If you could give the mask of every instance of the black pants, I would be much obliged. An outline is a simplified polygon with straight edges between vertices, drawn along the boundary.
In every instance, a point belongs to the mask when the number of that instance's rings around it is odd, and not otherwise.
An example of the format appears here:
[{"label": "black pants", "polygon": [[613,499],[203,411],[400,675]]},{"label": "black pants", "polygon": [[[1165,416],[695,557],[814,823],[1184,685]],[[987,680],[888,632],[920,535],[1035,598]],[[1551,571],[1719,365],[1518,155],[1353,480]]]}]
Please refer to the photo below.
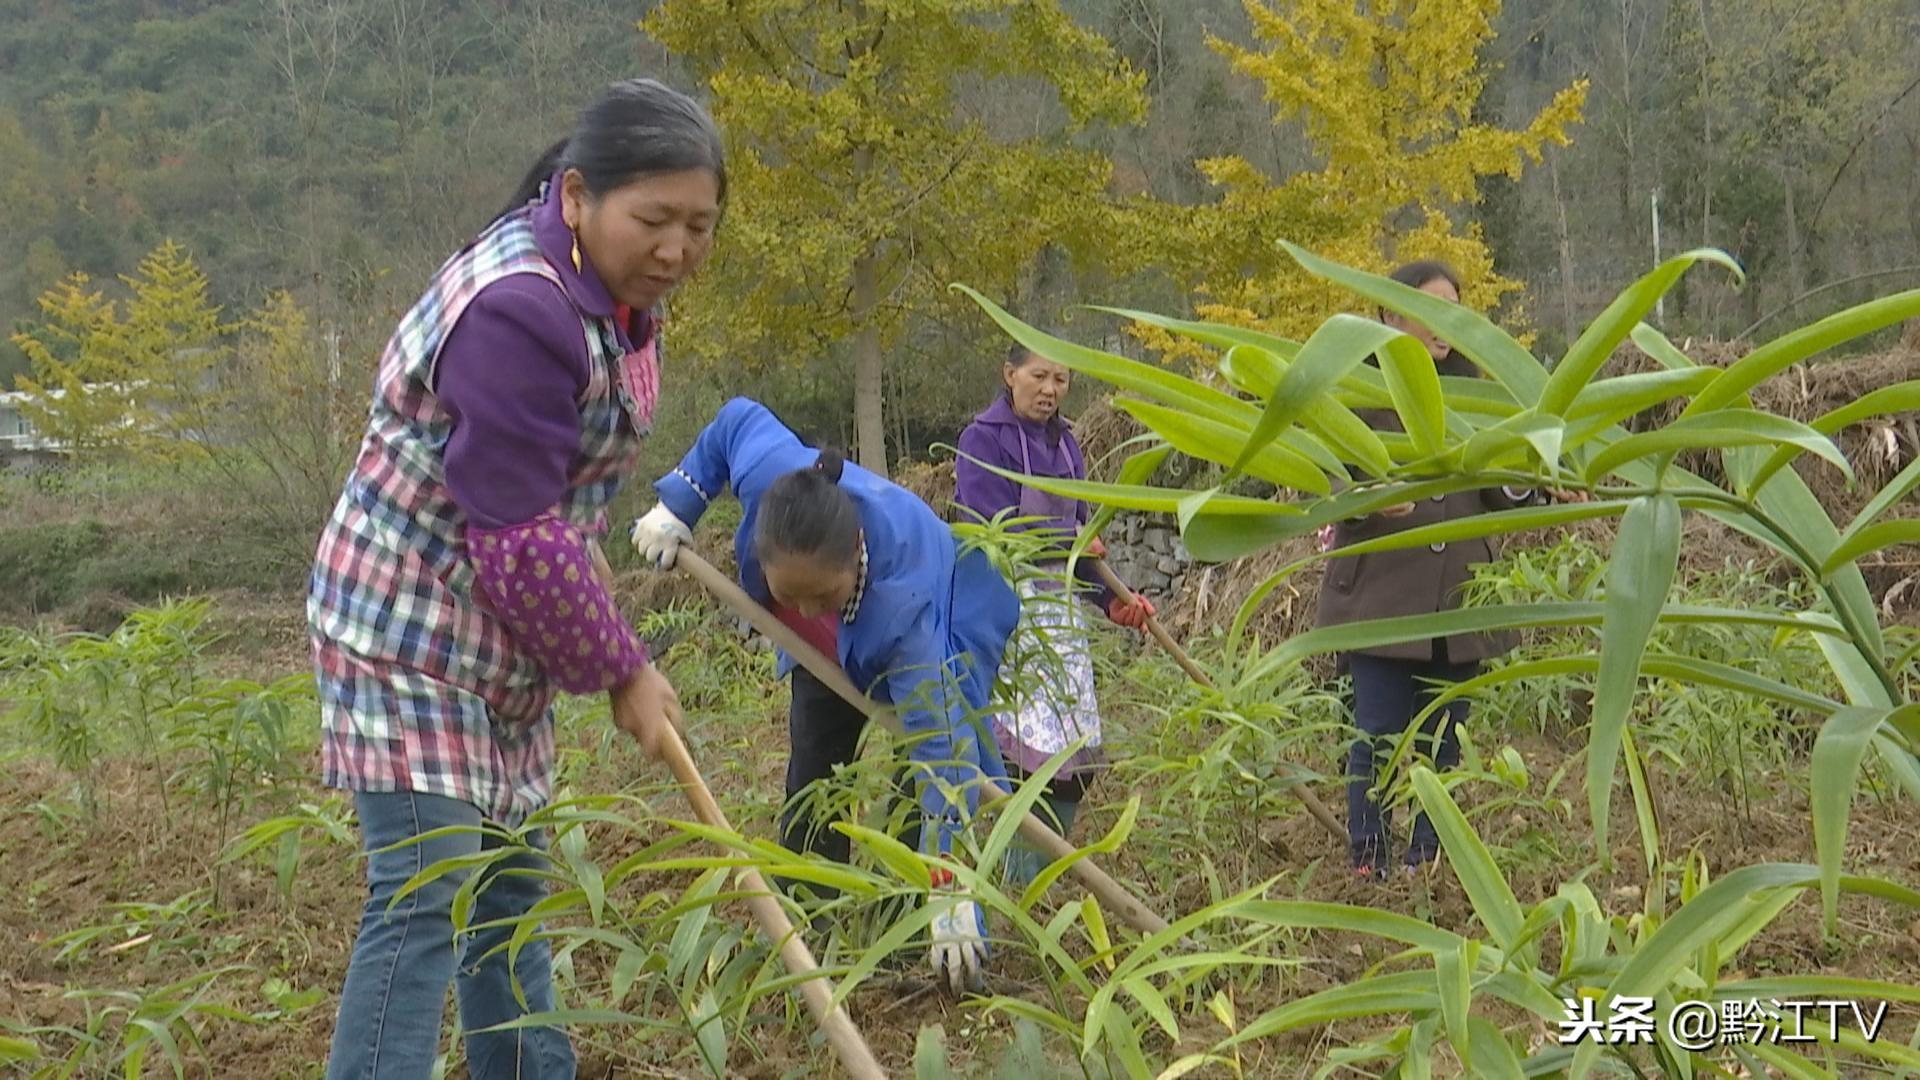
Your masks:
[{"label": "black pants", "polygon": [[[1453,663],[1448,660],[1443,641],[1436,641],[1434,659],[1426,661],[1397,660],[1356,654],[1347,657],[1352,677],[1354,718],[1363,735],[1351,745],[1348,770],[1349,833],[1353,865],[1384,866],[1391,814],[1374,799],[1370,790],[1376,782],[1377,760],[1384,760],[1416,714],[1432,701],[1438,684],[1458,682],[1474,677],[1480,668],[1479,662]],[[1467,719],[1468,701],[1459,698],[1430,716],[1415,744],[1443,769],[1458,764],[1460,750],[1457,729]],[[1419,814],[1405,861],[1416,864],[1432,860],[1440,850],[1437,835],[1425,814]]]},{"label": "black pants", "polygon": [[[831,827],[831,821],[819,820],[810,807],[795,799],[810,783],[830,777],[835,766],[852,762],[857,754],[859,738],[868,718],[802,667],[796,666],[791,675],[790,752],[786,777],[786,803],[780,815],[781,845],[794,852],[812,852],[839,863],[849,861],[850,839]],[[919,841],[920,814],[910,813],[901,841],[916,849]],[[911,798],[907,770],[903,767],[893,779],[898,797]],[[817,894],[826,891],[810,885]]]}]

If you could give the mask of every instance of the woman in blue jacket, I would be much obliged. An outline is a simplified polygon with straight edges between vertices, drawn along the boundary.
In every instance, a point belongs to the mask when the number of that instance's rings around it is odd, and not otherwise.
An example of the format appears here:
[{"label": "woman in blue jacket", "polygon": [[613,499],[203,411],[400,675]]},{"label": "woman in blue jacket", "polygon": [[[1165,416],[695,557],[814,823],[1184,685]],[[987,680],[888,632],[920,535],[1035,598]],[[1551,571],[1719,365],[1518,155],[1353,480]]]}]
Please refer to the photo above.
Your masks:
[{"label": "woman in blue jacket", "polygon": [[[909,755],[921,776],[921,848],[931,854],[951,854],[953,837],[976,808],[981,779],[1006,779],[995,741],[982,722],[998,667],[1020,611],[1016,594],[981,551],[961,552],[948,526],[917,496],[834,453],[809,448],[761,404],[739,397],[724,405],[676,469],[655,482],[659,503],[635,524],[632,540],[644,559],[668,569],[709,503],[731,487],[744,509],[735,544],[742,588],[842,667],[854,684],[897,711],[911,741]],[[782,652],[778,670],[793,675],[787,805],[782,815],[782,843],[792,850],[810,850],[843,862],[848,856],[848,839],[812,820],[793,796],[853,758],[865,718]],[[958,989],[977,984],[986,949],[983,917],[976,903],[951,893],[951,881],[935,880],[941,910],[931,925],[931,964]]]}]

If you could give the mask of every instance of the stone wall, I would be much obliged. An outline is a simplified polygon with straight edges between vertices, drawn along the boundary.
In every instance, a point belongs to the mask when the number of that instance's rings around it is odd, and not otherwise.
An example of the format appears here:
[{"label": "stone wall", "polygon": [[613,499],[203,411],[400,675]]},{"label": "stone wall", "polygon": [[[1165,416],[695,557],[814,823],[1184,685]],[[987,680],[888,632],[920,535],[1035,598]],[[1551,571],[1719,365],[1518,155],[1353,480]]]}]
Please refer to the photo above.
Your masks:
[{"label": "stone wall", "polygon": [[1104,531],[1110,566],[1122,581],[1156,601],[1164,601],[1180,594],[1184,587],[1192,561],[1172,519],[1162,515],[1123,513]]}]

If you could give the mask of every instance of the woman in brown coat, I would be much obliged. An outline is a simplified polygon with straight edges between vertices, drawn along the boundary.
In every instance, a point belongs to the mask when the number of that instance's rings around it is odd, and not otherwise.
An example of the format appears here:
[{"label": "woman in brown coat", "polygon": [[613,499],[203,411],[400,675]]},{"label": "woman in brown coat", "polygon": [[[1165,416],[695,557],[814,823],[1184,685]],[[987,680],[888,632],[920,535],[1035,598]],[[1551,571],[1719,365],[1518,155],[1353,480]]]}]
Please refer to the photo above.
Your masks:
[{"label": "woman in brown coat", "polygon": [[[1349,757],[1349,837],[1355,873],[1369,879],[1387,870],[1389,815],[1374,796],[1378,756],[1390,754],[1394,742],[1441,685],[1473,678],[1484,661],[1508,653],[1517,642],[1512,633],[1459,635],[1369,649],[1342,657],[1352,677],[1354,718],[1362,734],[1352,745]],[[1493,540],[1482,538],[1331,559],[1319,599],[1317,625],[1324,626],[1453,610],[1475,564],[1491,561],[1497,553]],[[1533,502],[1532,490],[1496,488],[1460,492],[1396,506],[1334,527],[1333,546],[1354,544],[1398,531]],[[1467,702],[1462,698],[1435,713],[1421,731],[1422,745],[1441,769],[1456,765],[1459,757],[1457,726],[1466,720]],[[1391,275],[1395,280],[1455,303],[1459,298],[1458,276],[1442,262],[1418,262],[1401,267]],[[1382,320],[1424,342],[1442,375],[1477,376],[1473,364],[1423,327],[1383,311]],[[1420,814],[1403,861],[1409,872],[1437,857],[1439,843],[1431,823]],[[1398,415],[1391,410],[1360,410],[1360,417],[1378,430],[1403,431]]]}]

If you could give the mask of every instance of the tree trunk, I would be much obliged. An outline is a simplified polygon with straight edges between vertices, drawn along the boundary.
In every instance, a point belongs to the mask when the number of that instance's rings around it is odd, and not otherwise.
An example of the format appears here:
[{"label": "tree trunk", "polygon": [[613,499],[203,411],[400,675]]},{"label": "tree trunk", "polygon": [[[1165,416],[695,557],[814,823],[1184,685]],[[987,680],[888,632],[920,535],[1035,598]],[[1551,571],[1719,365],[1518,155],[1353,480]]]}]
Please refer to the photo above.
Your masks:
[{"label": "tree trunk", "polygon": [[1783,202],[1788,256],[1788,296],[1798,298],[1804,289],[1804,282],[1802,274],[1799,230],[1796,211],[1793,180],[1789,171],[1783,168],[1780,177],[1783,188]]},{"label": "tree trunk", "polygon": [[884,360],[874,309],[877,300],[876,271],[877,254],[870,252],[858,260],[854,266],[853,297],[855,316],[859,328],[853,341],[855,398],[854,405],[857,457],[858,463],[883,477],[888,476],[885,440],[884,388]]},{"label": "tree trunk", "polygon": [[1707,0],[1697,0],[1696,7],[1700,23],[1703,51],[1700,73],[1701,92],[1700,103],[1703,128],[1703,143],[1700,164],[1702,193],[1700,247],[1712,247],[1712,220],[1714,184],[1714,137],[1712,114],[1716,99],[1712,95],[1711,75],[1713,56],[1713,46],[1707,9]]},{"label": "tree trunk", "polygon": [[1574,266],[1571,249],[1567,211],[1558,176],[1557,155],[1553,155],[1548,161],[1552,192],[1557,211],[1557,224],[1564,345],[1569,346],[1575,341],[1577,331],[1572,296]]}]

